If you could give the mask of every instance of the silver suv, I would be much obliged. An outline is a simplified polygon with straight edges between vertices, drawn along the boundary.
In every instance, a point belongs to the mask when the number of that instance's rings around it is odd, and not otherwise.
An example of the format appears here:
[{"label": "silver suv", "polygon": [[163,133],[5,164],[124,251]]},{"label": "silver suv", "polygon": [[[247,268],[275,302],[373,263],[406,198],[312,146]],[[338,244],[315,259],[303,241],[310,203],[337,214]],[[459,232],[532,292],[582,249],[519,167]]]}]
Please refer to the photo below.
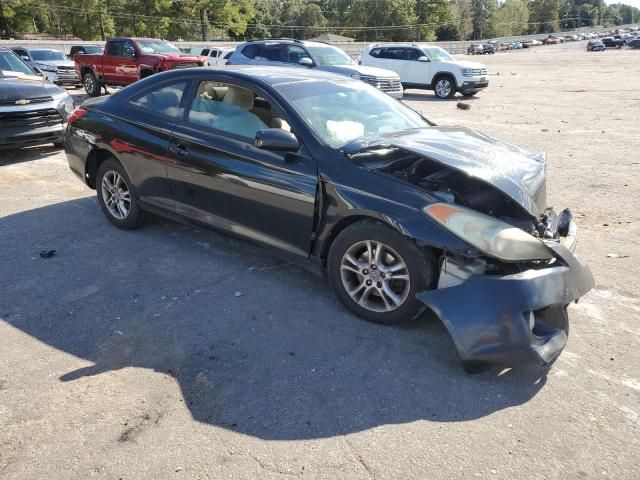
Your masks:
[{"label": "silver suv", "polygon": [[252,41],[239,45],[229,59],[227,64],[238,65],[249,65],[298,66],[302,68],[314,68],[347,76],[364,81],[395,98],[402,98],[403,92],[400,76],[395,72],[384,69],[359,65],[354,62],[345,52],[338,48],[324,43],[287,39],[266,40]]},{"label": "silver suv", "polygon": [[44,48],[38,48],[34,49],[22,47],[13,47],[12,50],[34,69],[36,72],[41,73],[46,80],[57,85],[74,85],[81,88],[82,84],[75,69],[75,64],[62,52],[54,49]]}]

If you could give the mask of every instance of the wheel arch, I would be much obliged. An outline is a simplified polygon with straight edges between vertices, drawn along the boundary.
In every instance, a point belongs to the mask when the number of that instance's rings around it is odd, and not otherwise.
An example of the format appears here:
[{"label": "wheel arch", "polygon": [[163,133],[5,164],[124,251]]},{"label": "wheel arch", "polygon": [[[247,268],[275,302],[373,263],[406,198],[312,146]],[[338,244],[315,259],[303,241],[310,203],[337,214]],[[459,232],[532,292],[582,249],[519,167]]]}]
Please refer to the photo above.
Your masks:
[{"label": "wheel arch", "polygon": [[122,164],[115,154],[107,149],[98,147],[91,150],[87,157],[85,169],[85,175],[86,181],[89,187],[95,189],[96,187],[96,180],[97,172],[101,164],[108,159],[113,159]]},{"label": "wheel arch", "polygon": [[81,67],[80,72],[81,80],[84,78],[85,74],[90,73],[98,80],[98,77],[92,67],[87,65],[85,65]]},{"label": "wheel arch", "polygon": [[154,69],[151,67],[142,67],[140,70],[139,76],[141,80],[142,79],[148,77],[156,73]]},{"label": "wheel arch", "polygon": [[440,71],[433,75],[432,85],[433,85],[435,89],[435,85],[439,79],[443,77],[447,77],[451,79],[453,82],[453,84],[456,89],[458,88],[458,84],[455,76],[453,73],[446,71]]}]

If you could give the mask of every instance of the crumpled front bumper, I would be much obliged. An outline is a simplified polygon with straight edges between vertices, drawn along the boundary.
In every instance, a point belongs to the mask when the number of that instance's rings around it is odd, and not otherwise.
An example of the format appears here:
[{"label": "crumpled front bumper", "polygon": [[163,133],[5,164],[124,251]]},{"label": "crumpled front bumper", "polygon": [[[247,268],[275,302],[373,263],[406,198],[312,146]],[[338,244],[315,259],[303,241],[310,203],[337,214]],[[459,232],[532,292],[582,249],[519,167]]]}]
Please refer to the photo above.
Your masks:
[{"label": "crumpled front bumper", "polygon": [[417,293],[416,297],[438,315],[450,333],[464,366],[469,370],[497,364],[508,366],[527,364],[549,364],[560,354],[567,341],[568,325],[566,306],[588,292],[595,285],[590,269],[561,244],[549,245],[557,257],[557,265],[539,270],[529,270],[511,275],[473,275],[460,285]]}]

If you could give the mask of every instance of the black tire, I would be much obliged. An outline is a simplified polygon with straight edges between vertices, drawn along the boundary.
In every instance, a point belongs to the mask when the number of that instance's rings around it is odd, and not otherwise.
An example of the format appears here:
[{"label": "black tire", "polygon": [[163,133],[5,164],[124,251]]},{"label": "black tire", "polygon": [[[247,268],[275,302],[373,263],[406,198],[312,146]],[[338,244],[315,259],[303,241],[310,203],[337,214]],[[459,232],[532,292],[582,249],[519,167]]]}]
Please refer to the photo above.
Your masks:
[{"label": "black tire", "polygon": [[[135,191],[132,189],[131,182],[125,170],[119,162],[113,158],[109,158],[100,164],[97,172],[96,185],[96,190],[99,203],[105,215],[113,225],[122,229],[133,229],[138,227],[142,224],[143,218],[143,213],[139,206]],[[119,218],[114,215],[106,203],[105,194],[103,191],[103,180],[106,174],[110,175],[114,172],[119,174],[127,188],[129,194],[130,202],[128,212],[124,218]]]},{"label": "black tire", "polygon": [[[351,225],[340,232],[331,245],[327,260],[327,271],[330,284],[335,293],[348,309],[362,318],[375,323],[390,324],[404,323],[413,320],[425,310],[426,306],[415,298],[415,294],[435,286],[436,271],[435,267],[436,263],[430,251],[421,251],[417,246],[395,230],[377,221],[364,220]],[[404,301],[393,310],[381,312],[370,309],[360,305],[347,291],[342,278],[341,269],[342,260],[347,251],[359,243],[367,240],[382,243],[394,250],[399,255],[406,266],[409,277],[408,293]],[[362,275],[362,282],[369,277]],[[369,295],[378,295],[374,293]]]},{"label": "black tire", "polygon": [[[456,92],[456,84],[455,79],[450,75],[442,74],[438,75],[434,78],[433,85],[434,92],[438,98],[443,99],[449,99],[453,98]],[[440,94],[439,92],[438,85],[440,81],[449,83],[450,87],[448,94]]]},{"label": "black tire", "polygon": [[92,72],[86,72],[83,77],[83,85],[88,96],[93,97],[100,96],[101,90],[101,86],[95,76]]},{"label": "black tire", "polygon": [[465,92],[467,93],[462,93],[463,97],[471,97],[475,96],[478,92]]}]

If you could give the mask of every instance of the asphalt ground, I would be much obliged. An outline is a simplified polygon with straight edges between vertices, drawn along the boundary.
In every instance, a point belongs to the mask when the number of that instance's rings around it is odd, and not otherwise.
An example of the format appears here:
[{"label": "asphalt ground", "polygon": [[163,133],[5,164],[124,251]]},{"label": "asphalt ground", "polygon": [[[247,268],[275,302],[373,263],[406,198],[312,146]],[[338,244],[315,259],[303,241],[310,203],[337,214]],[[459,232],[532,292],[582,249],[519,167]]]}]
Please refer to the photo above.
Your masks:
[{"label": "asphalt ground", "polygon": [[[570,44],[466,58],[487,63],[491,87],[468,102],[470,110],[456,108],[457,101],[436,101],[432,92],[406,91],[406,101],[437,123],[474,127],[527,148],[548,152],[550,204],[572,209],[580,225],[579,254],[591,265],[598,286],[570,309],[571,331],[567,348],[547,373],[536,368],[498,369],[470,377],[461,369],[451,340],[437,318],[425,314],[414,326],[384,327],[363,322],[343,309],[322,278],[256,245],[154,217],[137,231],[120,231],[111,226],[100,211],[94,194],[69,171],[63,152],[47,146],[0,153],[0,479],[240,479],[300,477],[314,479],[438,479],[479,478],[534,479],[640,478],[640,267],[640,88],[640,52],[626,50],[587,54],[584,41]],[[43,260],[38,252],[54,249],[57,254]]]}]

